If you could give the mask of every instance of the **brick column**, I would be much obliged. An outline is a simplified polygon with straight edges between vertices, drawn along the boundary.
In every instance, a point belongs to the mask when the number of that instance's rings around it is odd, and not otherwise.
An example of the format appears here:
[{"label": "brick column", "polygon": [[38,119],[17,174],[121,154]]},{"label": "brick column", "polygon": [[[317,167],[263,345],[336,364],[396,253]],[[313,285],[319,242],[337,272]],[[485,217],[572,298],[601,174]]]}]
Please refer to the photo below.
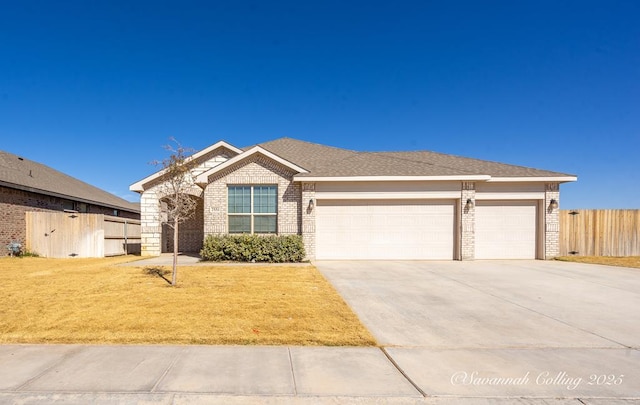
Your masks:
[{"label": "brick column", "polygon": [[226,185],[223,181],[218,181],[207,185],[203,193],[204,203],[204,232],[205,238],[209,235],[219,236],[227,233],[227,190]]},{"label": "brick column", "polygon": [[[315,244],[316,240],[315,223],[315,214],[317,207],[317,202],[315,198],[315,183],[302,183],[302,202],[301,206],[302,214],[302,233],[303,241],[306,253],[306,260],[315,260]],[[313,200],[313,208],[311,209],[309,204],[309,200]]]},{"label": "brick column", "polygon": [[161,253],[162,228],[160,220],[160,206],[157,194],[152,190],[148,190],[143,193],[141,197],[141,256],[159,256]]},{"label": "brick column", "polygon": [[[460,217],[460,260],[474,260],[475,256],[475,182],[462,182],[461,197],[459,207]],[[467,200],[471,200],[471,204],[467,204]]]},{"label": "brick column", "polygon": [[559,256],[559,207],[554,209],[550,208],[551,200],[553,199],[559,204],[559,183],[546,183],[545,188],[544,212],[545,214],[545,248],[544,259],[550,259]]}]

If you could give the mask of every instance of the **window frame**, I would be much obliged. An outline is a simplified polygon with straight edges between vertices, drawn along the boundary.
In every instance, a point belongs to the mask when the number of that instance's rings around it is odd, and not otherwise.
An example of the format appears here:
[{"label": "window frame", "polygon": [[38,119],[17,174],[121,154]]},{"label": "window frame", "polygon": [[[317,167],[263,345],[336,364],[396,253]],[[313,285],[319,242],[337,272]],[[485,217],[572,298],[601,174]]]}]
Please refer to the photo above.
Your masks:
[{"label": "window frame", "polygon": [[[276,235],[278,234],[278,210],[279,206],[278,201],[278,184],[227,184],[227,196],[226,200],[227,208],[227,233],[240,235],[245,234]],[[262,187],[272,187],[275,191],[275,201],[274,212],[256,212],[255,207],[255,188],[259,188]],[[233,188],[249,188],[249,212],[234,213],[230,212],[229,207],[231,194],[230,190]],[[273,232],[256,232],[255,226],[255,222],[256,217],[275,217],[275,226]],[[240,231],[240,232],[231,230],[230,221],[230,217],[249,217],[249,231],[247,232]]]}]

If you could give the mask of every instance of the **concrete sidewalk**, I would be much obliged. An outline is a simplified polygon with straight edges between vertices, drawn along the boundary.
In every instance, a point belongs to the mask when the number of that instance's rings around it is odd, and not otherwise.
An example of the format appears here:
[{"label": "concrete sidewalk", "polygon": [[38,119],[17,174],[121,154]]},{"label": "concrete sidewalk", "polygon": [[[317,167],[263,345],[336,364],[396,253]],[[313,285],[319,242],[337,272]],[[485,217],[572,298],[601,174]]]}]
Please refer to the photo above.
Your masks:
[{"label": "concrete sidewalk", "polygon": [[[380,348],[331,347],[233,346],[142,346],[46,345],[0,345],[0,404],[45,404],[54,403],[77,404],[192,404],[196,403],[221,404],[384,404],[555,404],[636,404],[638,399],[587,399],[546,397],[444,396],[430,396],[415,385]],[[432,369],[433,365],[424,364],[424,369]]]},{"label": "concrete sidewalk", "polygon": [[316,404],[318,397],[326,398],[329,403],[335,403],[336,398],[368,398],[373,401],[392,399],[398,403],[420,403],[424,397],[396,368],[381,349],[348,347],[213,346],[104,346],[82,345],[0,345],[0,403],[50,403],[56,401],[67,403],[240,403],[297,403],[308,400]]}]

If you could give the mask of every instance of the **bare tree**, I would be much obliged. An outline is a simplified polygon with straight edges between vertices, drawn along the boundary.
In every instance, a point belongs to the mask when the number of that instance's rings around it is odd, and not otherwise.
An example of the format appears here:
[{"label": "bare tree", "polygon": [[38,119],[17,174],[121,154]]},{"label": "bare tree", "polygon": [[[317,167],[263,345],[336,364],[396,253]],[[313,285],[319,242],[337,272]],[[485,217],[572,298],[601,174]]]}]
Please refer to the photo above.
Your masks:
[{"label": "bare tree", "polygon": [[185,222],[194,215],[197,203],[191,196],[189,192],[200,191],[195,182],[193,171],[197,163],[186,154],[193,152],[191,148],[186,148],[173,138],[169,138],[175,145],[165,145],[164,148],[171,154],[165,160],[151,162],[155,165],[163,168],[162,182],[159,187],[159,191],[163,197],[166,207],[161,221],[173,229],[173,264],[171,285],[175,286],[177,282],[177,268],[179,224]]}]

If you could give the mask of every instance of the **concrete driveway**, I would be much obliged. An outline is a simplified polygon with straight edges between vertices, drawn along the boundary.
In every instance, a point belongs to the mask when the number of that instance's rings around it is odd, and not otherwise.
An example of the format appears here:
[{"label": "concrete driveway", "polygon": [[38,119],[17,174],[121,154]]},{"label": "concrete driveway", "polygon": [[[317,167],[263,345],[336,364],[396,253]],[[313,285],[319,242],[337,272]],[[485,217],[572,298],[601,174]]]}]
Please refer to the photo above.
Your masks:
[{"label": "concrete driveway", "polygon": [[316,262],[321,272],[328,278],[384,347],[386,352],[414,384],[427,396],[506,396],[584,398],[640,398],[640,270],[549,261],[406,262],[335,262]]}]

